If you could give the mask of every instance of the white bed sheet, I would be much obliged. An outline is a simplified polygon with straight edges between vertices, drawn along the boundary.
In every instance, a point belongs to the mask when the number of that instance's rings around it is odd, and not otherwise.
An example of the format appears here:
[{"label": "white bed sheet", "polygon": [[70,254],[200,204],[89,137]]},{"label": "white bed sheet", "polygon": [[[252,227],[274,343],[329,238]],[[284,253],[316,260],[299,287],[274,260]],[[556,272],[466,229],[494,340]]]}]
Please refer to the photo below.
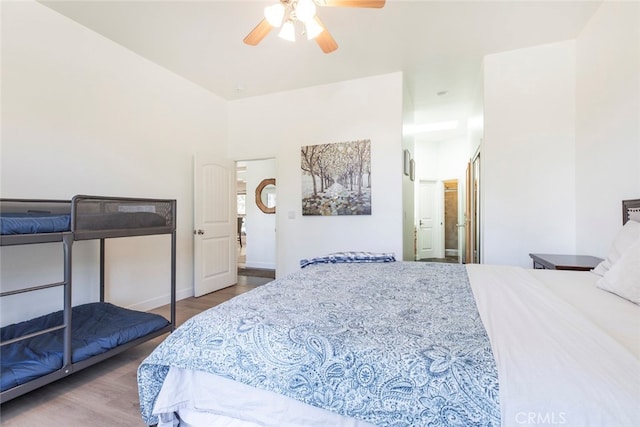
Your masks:
[{"label": "white bed sheet", "polygon": [[[588,272],[533,270],[507,266],[467,265],[468,274],[480,314],[490,339],[499,374],[502,426],[545,425],[614,427],[640,426],[640,307],[594,286],[598,276]],[[180,426],[242,427],[279,426],[371,427],[368,423],[335,414],[268,391],[261,390],[211,374],[171,368],[156,402],[153,412],[161,417],[157,427]]]},{"label": "white bed sheet", "polygon": [[578,310],[594,324],[610,335],[634,354],[640,360],[640,306],[624,299],[619,296],[596,287],[596,282],[601,277],[590,272],[539,269],[531,271],[535,278],[557,296],[561,298]]},{"label": "white bed sheet", "polygon": [[541,425],[591,426],[640,426],[640,361],[635,350],[639,336],[637,326],[640,307],[619,298],[613,299],[604,291],[594,288],[595,279],[591,273],[562,272],[554,271],[541,272],[514,267],[478,265],[468,265],[467,269],[480,314],[490,339],[498,370],[502,421],[502,426]]},{"label": "white bed sheet", "polygon": [[154,414],[158,415],[160,420],[158,427],[180,426],[185,427],[255,427],[259,426],[290,427],[312,426],[319,427],[374,427],[369,423],[330,412],[269,391],[257,389],[248,385],[209,373],[182,369],[171,367],[163,385],[154,407]]}]

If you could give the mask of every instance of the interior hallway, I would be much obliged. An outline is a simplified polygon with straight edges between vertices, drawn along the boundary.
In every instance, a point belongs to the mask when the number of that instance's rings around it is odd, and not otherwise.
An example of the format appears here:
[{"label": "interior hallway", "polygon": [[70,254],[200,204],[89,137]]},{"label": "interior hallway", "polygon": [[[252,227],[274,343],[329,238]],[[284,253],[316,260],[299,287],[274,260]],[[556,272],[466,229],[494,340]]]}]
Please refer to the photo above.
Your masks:
[{"label": "interior hallway", "polygon": [[268,279],[270,280],[275,279],[275,270],[268,269],[250,268],[246,268],[246,258],[247,236],[243,232],[237,242],[237,257],[238,279],[238,284],[258,285],[264,283],[264,279]]}]

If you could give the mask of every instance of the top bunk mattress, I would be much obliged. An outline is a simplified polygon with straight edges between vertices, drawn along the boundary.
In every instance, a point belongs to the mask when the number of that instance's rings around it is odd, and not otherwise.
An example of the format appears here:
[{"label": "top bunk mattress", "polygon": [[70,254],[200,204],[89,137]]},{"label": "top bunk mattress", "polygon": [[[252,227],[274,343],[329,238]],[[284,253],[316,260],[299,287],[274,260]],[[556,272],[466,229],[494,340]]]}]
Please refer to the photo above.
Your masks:
[{"label": "top bunk mattress", "polygon": [[70,215],[45,214],[15,213],[0,213],[0,231],[1,235],[31,234],[61,232],[70,231]]},{"label": "top bunk mattress", "polygon": [[[71,231],[71,215],[39,214],[27,213],[23,214],[0,214],[1,233],[5,235],[47,233]],[[76,230],[99,230],[153,227],[163,227],[167,224],[165,218],[157,214],[148,212],[134,212],[128,213],[117,212],[101,214],[86,214],[76,219]]]}]

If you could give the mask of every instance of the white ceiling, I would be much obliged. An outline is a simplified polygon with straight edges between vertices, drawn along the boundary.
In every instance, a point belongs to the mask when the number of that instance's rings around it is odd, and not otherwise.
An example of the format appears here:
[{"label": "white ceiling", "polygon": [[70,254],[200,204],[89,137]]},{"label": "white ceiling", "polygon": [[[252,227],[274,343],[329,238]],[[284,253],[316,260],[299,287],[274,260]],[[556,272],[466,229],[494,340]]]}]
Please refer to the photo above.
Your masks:
[{"label": "white ceiling", "polygon": [[[262,18],[263,8],[276,0],[192,1],[105,1],[86,0],[82,1],[40,1],[45,5],[123,46],[228,100],[259,95],[398,71],[402,71],[420,121],[433,122],[467,117],[478,84],[482,57],[487,54],[576,38],[602,1],[514,1],[466,1],[388,0],[383,9],[341,8],[320,7],[317,13],[340,46],[336,52],[324,54],[315,43],[300,36],[295,43],[283,41],[274,30],[256,47],[245,45],[242,40]],[[448,91],[447,96],[436,96],[438,91]]]}]

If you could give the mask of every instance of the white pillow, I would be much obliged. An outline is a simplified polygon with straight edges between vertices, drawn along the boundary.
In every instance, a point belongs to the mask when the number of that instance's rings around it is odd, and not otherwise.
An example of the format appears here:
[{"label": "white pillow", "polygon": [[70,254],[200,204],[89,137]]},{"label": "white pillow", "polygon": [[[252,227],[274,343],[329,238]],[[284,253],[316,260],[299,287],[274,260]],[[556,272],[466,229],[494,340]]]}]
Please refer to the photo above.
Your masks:
[{"label": "white pillow", "polygon": [[623,254],[640,236],[640,222],[629,220],[621,229],[615,237],[612,245],[607,257],[592,270],[592,272],[598,275],[603,276]]},{"label": "white pillow", "polygon": [[600,288],[616,294],[636,304],[640,304],[640,238],[638,238],[597,282],[596,285]]}]

